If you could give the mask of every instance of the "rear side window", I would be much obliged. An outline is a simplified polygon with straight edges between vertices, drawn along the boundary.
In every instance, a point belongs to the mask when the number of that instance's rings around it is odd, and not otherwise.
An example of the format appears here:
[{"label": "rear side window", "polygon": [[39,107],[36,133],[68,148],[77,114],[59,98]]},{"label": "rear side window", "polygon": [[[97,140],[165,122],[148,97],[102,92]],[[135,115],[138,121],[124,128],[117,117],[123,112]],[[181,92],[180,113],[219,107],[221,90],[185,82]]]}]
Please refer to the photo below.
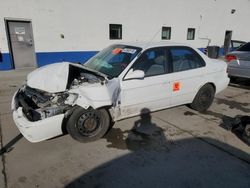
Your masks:
[{"label": "rear side window", "polygon": [[250,43],[248,43],[244,45],[237,49],[237,51],[250,51]]},{"label": "rear side window", "polygon": [[170,55],[172,62],[172,66],[173,72],[178,72],[193,69],[199,68],[205,66],[205,62],[204,61],[197,52],[196,53],[193,49],[186,47],[172,47],[174,48],[170,48]]}]

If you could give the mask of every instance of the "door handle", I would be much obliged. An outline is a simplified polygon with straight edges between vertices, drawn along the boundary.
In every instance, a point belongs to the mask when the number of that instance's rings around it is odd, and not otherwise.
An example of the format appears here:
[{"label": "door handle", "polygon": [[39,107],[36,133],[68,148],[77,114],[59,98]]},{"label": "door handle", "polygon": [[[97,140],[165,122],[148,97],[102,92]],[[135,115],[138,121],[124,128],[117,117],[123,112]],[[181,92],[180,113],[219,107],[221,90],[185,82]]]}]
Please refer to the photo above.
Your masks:
[{"label": "door handle", "polygon": [[170,81],[164,81],[162,84],[164,85],[169,84],[170,84]]},{"label": "door handle", "polygon": [[32,39],[28,39],[27,42],[28,46],[33,46],[33,42]]}]

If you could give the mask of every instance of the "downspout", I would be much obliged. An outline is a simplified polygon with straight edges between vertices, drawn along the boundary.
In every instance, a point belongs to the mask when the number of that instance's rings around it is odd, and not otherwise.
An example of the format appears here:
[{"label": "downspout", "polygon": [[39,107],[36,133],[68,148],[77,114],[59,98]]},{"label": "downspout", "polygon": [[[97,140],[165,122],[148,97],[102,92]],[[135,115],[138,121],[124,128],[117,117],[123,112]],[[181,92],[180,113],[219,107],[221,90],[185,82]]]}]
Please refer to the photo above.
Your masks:
[{"label": "downspout", "polygon": [[203,37],[201,37],[200,34],[201,26],[203,17],[202,16],[201,14],[200,16],[200,21],[198,29],[198,39],[205,40],[207,40],[208,41],[207,46],[209,46],[212,40],[209,38],[207,37],[209,36]]}]

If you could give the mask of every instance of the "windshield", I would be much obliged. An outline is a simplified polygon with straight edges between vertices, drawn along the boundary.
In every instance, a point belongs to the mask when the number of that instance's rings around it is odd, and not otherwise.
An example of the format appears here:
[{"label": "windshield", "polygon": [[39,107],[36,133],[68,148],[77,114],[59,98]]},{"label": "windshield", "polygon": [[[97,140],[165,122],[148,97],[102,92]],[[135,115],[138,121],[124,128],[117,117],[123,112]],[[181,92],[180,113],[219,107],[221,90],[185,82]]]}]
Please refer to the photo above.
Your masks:
[{"label": "windshield", "polygon": [[122,45],[113,45],[103,50],[96,55],[84,64],[84,66],[102,73],[106,75],[110,78],[117,77],[127,66],[136,56],[142,49],[137,47]]}]

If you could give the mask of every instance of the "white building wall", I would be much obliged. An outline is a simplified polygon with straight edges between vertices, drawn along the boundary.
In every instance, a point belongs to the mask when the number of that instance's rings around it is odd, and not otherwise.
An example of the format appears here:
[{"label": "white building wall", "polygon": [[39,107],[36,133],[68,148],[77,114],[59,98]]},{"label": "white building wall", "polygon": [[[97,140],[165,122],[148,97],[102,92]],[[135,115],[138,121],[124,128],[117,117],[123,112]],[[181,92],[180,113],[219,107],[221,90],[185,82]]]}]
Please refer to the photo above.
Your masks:
[{"label": "white building wall", "polygon": [[[4,18],[23,18],[32,20],[35,48],[36,52],[74,51],[99,50],[108,45],[115,42],[134,41],[161,40],[161,26],[168,26],[172,27],[171,41],[191,44],[197,47],[207,47],[207,40],[198,38],[207,38],[211,39],[211,45],[223,45],[226,30],[233,30],[233,39],[249,41],[250,37],[249,19],[250,17],[250,1],[248,0],[150,0],[135,0],[131,1],[117,0],[0,0],[0,48],[2,52],[8,52],[8,47],[4,22]],[[122,24],[123,30],[123,40],[109,40],[109,23]],[[196,28],[196,33],[195,40],[191,41],[186,40],[188,27]],[[236,9],[235,13],[231,15],[231,9]],[[64,39],[60,38],[60,34],[65,35]]]}]

